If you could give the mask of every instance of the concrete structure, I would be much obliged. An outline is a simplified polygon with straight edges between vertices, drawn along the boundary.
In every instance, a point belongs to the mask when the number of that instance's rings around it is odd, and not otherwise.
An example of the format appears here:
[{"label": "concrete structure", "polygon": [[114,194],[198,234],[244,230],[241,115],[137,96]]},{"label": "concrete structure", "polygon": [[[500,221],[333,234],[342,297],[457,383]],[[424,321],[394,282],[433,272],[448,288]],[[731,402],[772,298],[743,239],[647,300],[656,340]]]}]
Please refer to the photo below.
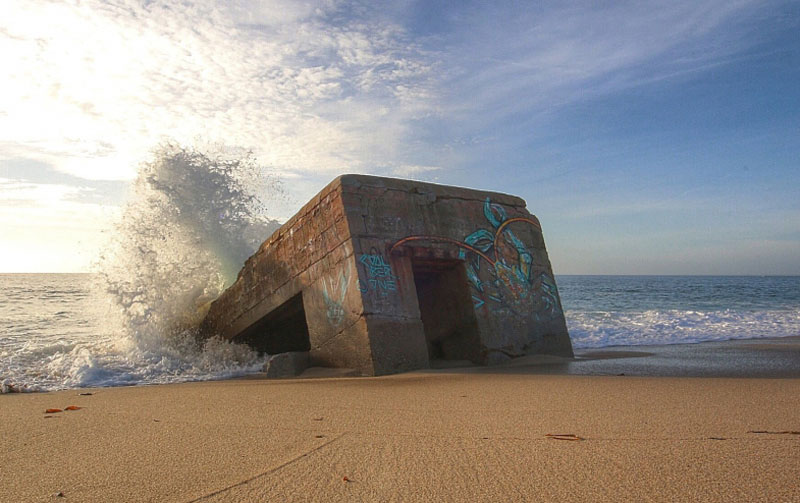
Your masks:
[{"label": "concrete structure", "polygon": [[216,333],[271,354],[292,351],[309,351],[311,365],[354,369],[363,375],[378,375],[429,367],[432,359],[469,360],[478,364],[498,363],[516,356],[538,353],[572,356],[572,348],[538,219],[527,212],[525,201],[514,196],[405,180],[345,174],[334,180],[268,239],[245,264],[235,283],[212,304],[203,326],[205,333]]}]

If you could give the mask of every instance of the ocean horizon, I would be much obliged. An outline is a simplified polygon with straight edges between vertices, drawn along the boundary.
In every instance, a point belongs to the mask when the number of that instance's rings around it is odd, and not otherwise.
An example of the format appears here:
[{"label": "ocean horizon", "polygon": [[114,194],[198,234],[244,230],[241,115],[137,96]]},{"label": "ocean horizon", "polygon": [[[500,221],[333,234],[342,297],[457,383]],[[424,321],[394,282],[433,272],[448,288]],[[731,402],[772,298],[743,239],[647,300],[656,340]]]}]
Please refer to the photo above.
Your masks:
[{"label": "ocean horizon", "polygon": [[[191,334],[155,333],[144,326],[138,331],[124,330],[119,320],[118,307],[109,299],[99,275],[91,273],[0,273],[0,381],[5,389],[41,391],[81,387],[150,384],[231,378],[260,371],[266,358],[243,346],[220,341],[199,345]],[[578,350],[612,347],[687,344],[714,341],[800,336],[800,276],[600,275],[555,275],[573,347]]]}]

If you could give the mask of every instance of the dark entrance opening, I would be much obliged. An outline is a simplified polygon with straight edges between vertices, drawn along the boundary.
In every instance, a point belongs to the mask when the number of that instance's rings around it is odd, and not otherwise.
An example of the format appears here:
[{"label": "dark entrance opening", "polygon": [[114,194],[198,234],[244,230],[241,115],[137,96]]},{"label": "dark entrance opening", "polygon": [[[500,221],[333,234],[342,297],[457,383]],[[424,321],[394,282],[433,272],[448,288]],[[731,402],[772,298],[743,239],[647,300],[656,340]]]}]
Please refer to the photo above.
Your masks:
[{"label": "dark entrance opening", "polygon": [[464,263],[459,260],[433,259],[435,260],[412,261],[412,267],[422,321],[426,338],[430,360],[469,360],[475,363],[481,363],[480,337]]},{"label": "dark entrance opening", "polygon": [[247,344],[262,353],[273,354],[294,351],[310,351],[310,340],[302,297],[302,293],[298,293],[242,332],[235,340]]}]

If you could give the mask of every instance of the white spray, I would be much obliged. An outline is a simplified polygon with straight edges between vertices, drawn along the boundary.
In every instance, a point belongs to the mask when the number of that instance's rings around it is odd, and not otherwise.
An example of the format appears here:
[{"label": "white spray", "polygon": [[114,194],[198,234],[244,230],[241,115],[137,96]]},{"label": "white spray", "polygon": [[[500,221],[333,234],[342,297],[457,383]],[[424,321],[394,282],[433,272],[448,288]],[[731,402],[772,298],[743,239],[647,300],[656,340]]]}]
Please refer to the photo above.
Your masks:
[{"label": "white spray", "polygon": [[237,157],[217,153],[213,155],[167,143],[157,150],[152,161],[142,165],[135,180],[110,252],[101,257],[100,269],[107,291],[121,311],[128,331],[140,340],[153,336],[158,340],[197,325],[204,305],[219,295],[234,279],[243,262],[277,227],[277,223],[263,217],[264,202],[256,195],[265,187],[280,189],[274,178],[264,175],[252,156],[246,153]]},{"label": "white spray", "polygon": [[[100,284],[117,317],[106,322],[106,332],[116,333],[113,352],[92,357],[89,374],[70,384],[114,384],[120,382],[165,382],[226,377],[257,370],[261,363],[260,357],[246,346],[229,343],[215,338],[199,343],[194,336],[208,304],[232,283],[244,261],[280,224],[264,216],[264,197],[281,191],[278,181],[263,171],[250,153],[239,151],[225,152],[221,147],[210,153],[169,143],[158,147],[151,161],[141,165],[109,248],[98,261]],[[103,367],[100,377],[108,376],[108,381],[96,382],[98,367]],[[76,371],[80,375],[87,370],[85,362]]]}]

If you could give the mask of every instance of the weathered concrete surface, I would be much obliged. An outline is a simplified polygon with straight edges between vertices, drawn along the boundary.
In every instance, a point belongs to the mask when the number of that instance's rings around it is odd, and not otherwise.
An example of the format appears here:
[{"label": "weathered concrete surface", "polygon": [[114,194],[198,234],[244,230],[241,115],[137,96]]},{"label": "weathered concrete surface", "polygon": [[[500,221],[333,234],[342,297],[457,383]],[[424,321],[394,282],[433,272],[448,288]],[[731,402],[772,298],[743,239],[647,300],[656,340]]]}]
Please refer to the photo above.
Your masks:
[{"label": "weathered concrete surface", "polygon": [[246,262],[236,282],[212,305],[204,324],[204,331],[247,342],[265,352],[309,351],[310,365],[353,368],[365,375],[377,375],[428,367],[431,359],[469,360],[481,364],[490,364],[526,354],[542,353],[569,356],[573,354],[559,298],[538,220],[527,211],[524,200],[509,195],[403,180],[344,174],[326,187],[259,248],[258,252]]},{"label": "weathered concrete surface", "polygon": [[309,367],[309,352],[288,352],[272,355],[264,365],[264,372],[268,378],[277,378],[294,377],[299,375]]}]

